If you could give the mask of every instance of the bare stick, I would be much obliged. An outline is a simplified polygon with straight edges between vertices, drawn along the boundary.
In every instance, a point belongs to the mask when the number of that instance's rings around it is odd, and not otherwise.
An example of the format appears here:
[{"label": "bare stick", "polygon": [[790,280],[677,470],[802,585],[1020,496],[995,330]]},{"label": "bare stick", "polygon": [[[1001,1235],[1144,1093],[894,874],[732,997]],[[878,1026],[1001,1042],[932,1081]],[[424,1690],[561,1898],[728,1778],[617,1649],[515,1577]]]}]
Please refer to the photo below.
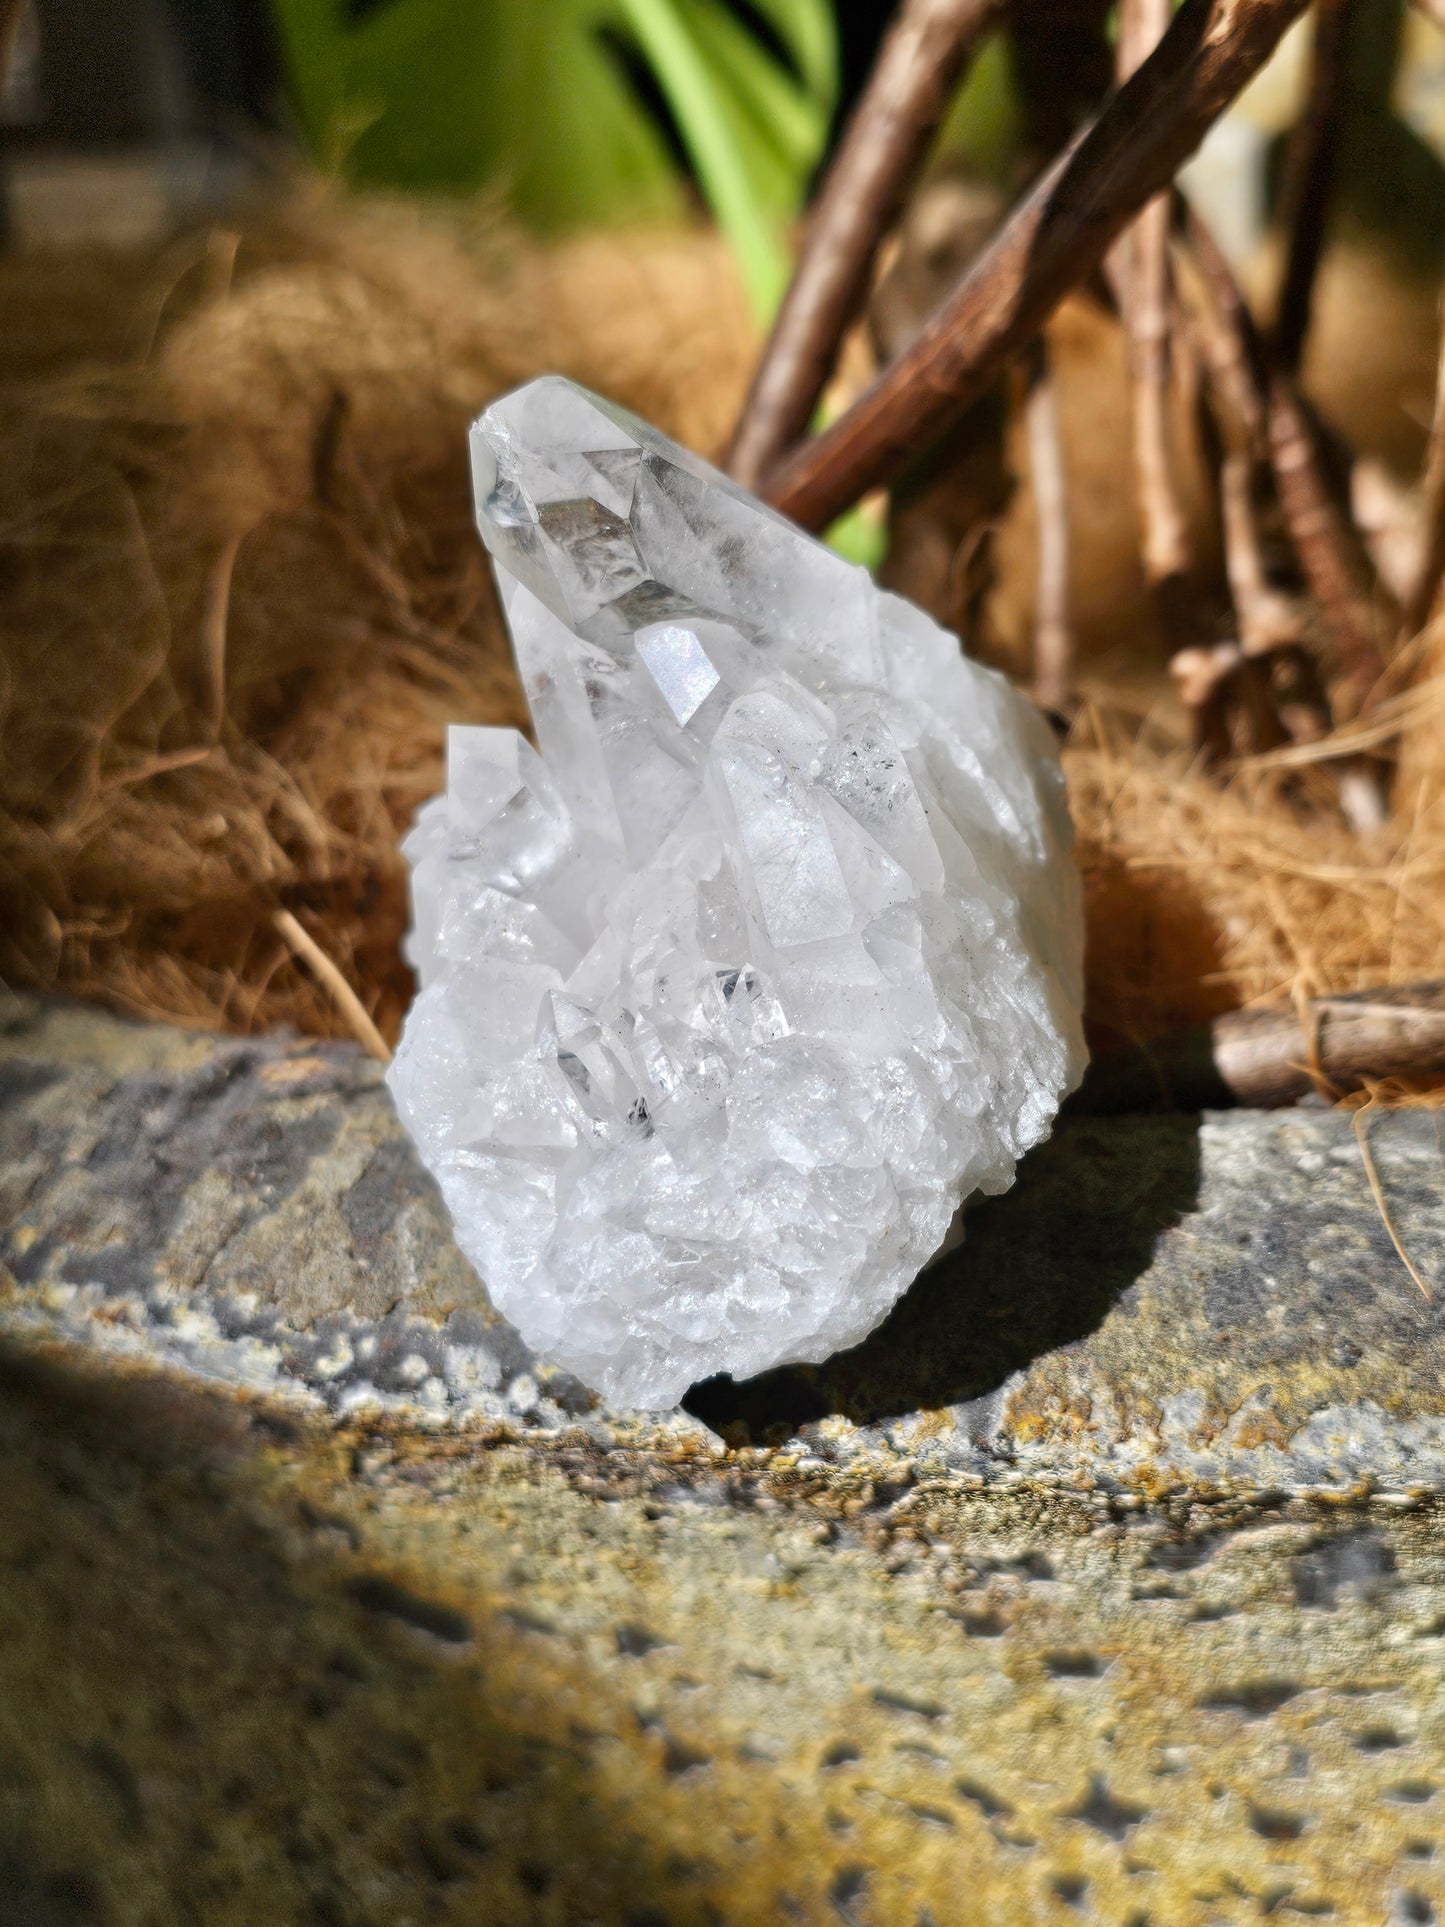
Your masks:
[{"label": "bare stick", "polygon": [[1268,425],[1270,456],[1283,512],[1305,576],[1332,632],[1356,708],[1366,708],[1383,668],[1367,591],[1362,583],[1345,519],[1324,474],[1313,421],[1306,412],[1291,382],[1281,372],[1271,374],[1268,392]]},{"label": "bare stick", "polygon": [[1272,346],[1279,365],[1293,373],[1299,366],[1309,325],[1316,276],[1323,249],[1336,176],[1341,127],[1344,115],[1355,0],[1317,0],[1311,78],[1305,111],[1290,140],[1283,193],[1283,221],[1288,238],[1285,268],[1277,305]]},{"label": "bare stick", "polygon": [[1421,539],[1419,563],[1405,609],[1406,634],[1414,634],[1425,624],[1433,610],[1445,572],[1445,327],[1443,331],[1432,422],[1421,484]]},{"label": "bare stick", "polygon": [[1030,480],[1037,522],[1037,561],[1033,648],[1033,695],[1042,708],[1063,711],[1072,693],[1074,641],[1070,610],[1070,545],[1067,490],[1055,386],[1046,341],[1041,334],[1030,347],[1024,413]]},{"label": "bare stick", "polygon": [[892,364],[832,427],[797,450],[765,479],[765,491],[776,506],[806,527],[821,529],[868,490],[884,483],[934,440],[995,381],[1008,361],[1034,336],[1062,297],[1097,268],[1107,248],[1138,211],[1167,185],[1215,119],[1266,60],[1305,0],[1184,0],[1157,50],[1042,177],[912,347]]},{"label": "bare stick", "polygon": [[1345,520],[1326,480],[1313,425],[1288,374],[1272,365],[1231,269],[1205,225],[1190,211],[1185,211],[1189,246],[1206,284],[1215,319],[1229,345],[1206,356],[1209,367],[1218,367],[1221,354],[1230,367],[1228,387],[1235,406],[1242,402],[1251,423],[1263,433],[1285,521],[1305,578],[1332,632],[1357,705],[1364,706],[1379,677],[1381,664],[1370,604]]},{"label": "bare stick", "polygon": [[1353,1126],[1365,1172],[1377,1210],[1398,1256],[1414,1282],[1427,1301],[1433,1301],[1433,1294],[1404,1247],[1390,1213],[1374,1156],[1369,1141],[1368,1117],[1374,1106],[1374,1098],[1354,1113]]},{"label": "bare stick", "polygon": [[1227,1013],[1198,1028],[1105,1057],[1091,1071],[1077,1101],[1080,1110],[1116,1112],[1167,1104],[1182,1109],[1237,1104],[1265,1107],[1284,1107],[1316,1093],[1334,1098],[1390,1079],[1428,1079],[1445,1075],[1445,979],[1398,987],[1304,1000],[1300,1006],[1282,1005]]},{"label": "bare stick", "polygon": [[[1255,499],[1255,463],[1246,455],[1231,452],[1221,466],[1221,502],[1226,568],[1243,651],[1268,699],[1281,736],[1296,745],[1318,743],[1332,732],[1333,718],[1328,692],[1314,652],[1307,643],[1304,611],[1294,597],[1285,594],[1270,581],[1264,566]],[[1345,812],[1357,827],[1375,827],[1380,817],[1368,809],[1351,777]],[[1271,746],[1262,735],[1255,743],[1256,753]]]},{"label": "bare stick", "polygon": [[1233,750],[1230,722],[1230,689],[1246,659],[1239,642],[1227,640],[1210,643],[1191,644],[1172,653],[1168,667],[1181,703],[1190,718],[1194,745],[1210,763],[1224,762]]},{"label": "bare stick", "polygon": [[803,436],[831,371],[845,330],[862,309],[877,248],[897,217],[905,194],[927,155],[960,74],[982,35],[1002,13],[1004,0],[905,0],[811,211],[798,265],[765,347],[741,415],[729,459],[730,472],[745,486],[756,489],[766,471]]},{"label": "bare stick", "polygon": [[[1114,248],[1123,321],[1129,348],[1133,411],[1134,463],[1142,532],[1142,557],[1148,582],[1168,602],[1179,603],[1178,588],[1187,572],[1189,560],[1188,528],[1175,486],[1170,429],[1170,206],[1167,194],[1153,199]],[[1121,0],[1117,49],[1117,80],[1124,85],[1154,50],[1167,27],[1171,8],[1168,0]],[[1170,635],[1165,639],[1175,646],[1185,638]]]},{"label": "bare stick", "polygon": [[1186,256],[1202,281],[1205,299],[1185,304],[1192,340],[1205,374],[1213,417],[1227,447],[1243,449],[1263,459],[1266,451],[1263,360],[1249,310],[1227,264],[1208,231],[1177,190],[1174,199],[1175,216],[1187,243]]},{"label": "bare stick", "polygon": [[1300,613],[1294,603],[1269,582],[1264,564],[1254,502],[1254,464],[1244,451],[1226,452],[1220,466],[1220,504],[1226,568],[1233,603],[1239,621],[1240,639],[1246,655],[1261,656],[1299,643],[1301,631]]},{"label": "bare stick", "polygon": [[303,927],[292,913],[284,909],[274,912],[273,925],[295,955],[305,962],[332,998],[357,1039],[370,1056],[385,1064],[391,1060],[391,1051],[354,990],[339,969]]}]

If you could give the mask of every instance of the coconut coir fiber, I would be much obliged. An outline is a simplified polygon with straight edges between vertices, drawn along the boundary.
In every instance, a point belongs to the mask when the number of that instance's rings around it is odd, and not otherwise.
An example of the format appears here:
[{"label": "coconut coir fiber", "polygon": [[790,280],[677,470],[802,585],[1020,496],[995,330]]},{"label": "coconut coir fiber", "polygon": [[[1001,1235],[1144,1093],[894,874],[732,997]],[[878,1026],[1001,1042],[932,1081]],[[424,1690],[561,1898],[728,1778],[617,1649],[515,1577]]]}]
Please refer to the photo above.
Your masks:
[{"label": "coconut coir fiber", "polygon": [[[708,455],[723,446],[757,343],[724,250],[701,232],[591,237],[544,251],[490,224],[306,192],[240,230],[204,232],[142,254],[89,251],[19,259],[0,271],[0,976],[203,1027],[346,1033],[345,1010],[278,929],[277,912],[290,911],[393,1039],[411,990],[398,948],[407,912],[398,841],[417,805],[440,786],[447,721],[524,722],[524,711],[469,506],[465,426],[494,394],[550,368],[609,394]],[[1294,770],[1254,764],[1223,785],[1195,770],[1154,665],[1128,663],[1112,680],[1096,665],[1066,758],[1090,909],[1090,1024],[1096,1043],[1140,1036],[1252,999],[1445,975],[1445,653],[1439,647],[1408,695],[1383,715],[1405,746],[1391,824],[1366,846],[1339,821],[1325,762]],[[1098,499],[1090,463],[1117,481],[1118,394],[1098,398],[1099,455],[1091,458],[1086,395],[1069,450],[1073,485]],[[1076,398],[1093,374],[1077,314],[1061,340]],[[1083,627],[1117,635],[1145,626],[1116,604],[1081,612]]]}]

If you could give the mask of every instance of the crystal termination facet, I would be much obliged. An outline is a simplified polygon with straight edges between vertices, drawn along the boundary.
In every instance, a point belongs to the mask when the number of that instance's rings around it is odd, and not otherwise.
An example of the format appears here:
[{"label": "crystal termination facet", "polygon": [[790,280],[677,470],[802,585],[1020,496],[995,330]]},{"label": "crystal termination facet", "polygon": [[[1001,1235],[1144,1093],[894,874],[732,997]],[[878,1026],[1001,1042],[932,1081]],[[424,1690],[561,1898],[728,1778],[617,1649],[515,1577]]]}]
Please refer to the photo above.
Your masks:
[{"label": "crystal termination facet", "polygon": [[1054,741],[1039,713],[928,619],[645,424],[559,378],[541,378],[494,404],[471,431],[478,525],[492,555],[541,754],[512,729],[453,728],[445,793],[424,806],[404,847],[413,867],[410,954],[421,984],[388,1078],[402,1117],[444,1192],[461,1246],[526,1341],[616,1402],[668,1407],[699,1377],[821,1359],[867,1335],[938,1247],[966,1196],[1003,1190],[1083,1070],[1080,894]]}]

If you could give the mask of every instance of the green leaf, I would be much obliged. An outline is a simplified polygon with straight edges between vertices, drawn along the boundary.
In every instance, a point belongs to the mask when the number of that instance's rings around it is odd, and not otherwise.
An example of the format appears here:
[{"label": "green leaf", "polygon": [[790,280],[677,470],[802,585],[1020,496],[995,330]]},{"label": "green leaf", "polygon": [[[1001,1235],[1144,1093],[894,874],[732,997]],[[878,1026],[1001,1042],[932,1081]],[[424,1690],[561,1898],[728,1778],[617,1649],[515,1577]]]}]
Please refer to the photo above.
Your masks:
[{"label": "green leaf", "polygon": [[359,182],[424,190],[502,189],[519,215],[542,229],[676,214],[683,203],[675,165],[603,33],[619,21],[614,0],[392,0],[354,24],[346,19],[344,0],[272,0],[293,98],[313,152]]},{"label": "green leaf", "polygon": [[823,148],[836,90],[836,51],[829,0],[751,0],[787,51],[790,66],[722,0],[388,0],[357,22],[348,17],[347,0],[272,0],[298,115],[317,158],[356,181],[424,190],[502,190],[518,215],[542,229],[678,213],[683,189],[663,133],[632,85],[616,42],[629,40],[648,63],[670,110],[708,206],[734,248],[754,309],[766,319],[780,296],[789,270],[786,236]]},{"label": "green leaf", "polygon": [[837,35],[833,7],[824,0],[752,0],[754,11],[768,21],[793,58],[806,89],[828,116],[836,103],[839,81]]},{"label": "green leaf", "polygon": [[999,183],[1006,180],[1020,144],[1022,120],[1010,46],[1006,35],[1000,31],[984,38],[940,130],[937,151],[972,173]]},{"label": "green leaf", "polygon": [[743,119],[742,130],[749,142],[778,156],[786,168],[786,190],[782,203],[789,215],[797,208],[800,180],[805,183],[821,153],[828,134],[829,108],[783,68],[720,0],[672,0],[688,20],[702,50],[722,84],[730,90]]},{"label": "green leaf", "polygon": [[786,171],[757,143],[746,108],[708,54],[697,27],[696,9],[685,0],[619,0],[620,6],[672,110],[707,202],[733,247],[753,308],[762,317],[771,313],[786,286],[788,262],[778,201],[786,186]]},{"label": "green leaf", "polygon": [[825,543],[844,558],[875,573],[887,554],[888,530],[883,516],[872,511],[871,506],[859,505],[847,511],[830,525],[823,535]]}]

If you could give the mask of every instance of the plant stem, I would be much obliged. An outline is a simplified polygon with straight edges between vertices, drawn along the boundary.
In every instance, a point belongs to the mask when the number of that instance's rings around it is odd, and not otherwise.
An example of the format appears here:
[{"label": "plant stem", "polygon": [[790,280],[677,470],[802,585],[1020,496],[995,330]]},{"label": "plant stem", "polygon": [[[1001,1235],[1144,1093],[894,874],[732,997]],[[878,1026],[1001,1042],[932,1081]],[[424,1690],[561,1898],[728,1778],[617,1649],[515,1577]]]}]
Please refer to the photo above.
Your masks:
[{"label": "plant stem", "polygon": [[[1170,428],[1170,327],[1169,196],[1163,193],[1151,200],[1113,248],[1114,273],[1128,345],[1133,411],[1134,466],[1142,535],[1142,558],[1147,579],[1164,614],[1175,615],[1183,600],[1180,593],[1189,565],[1188,529],[1175,484]],[[1155,49],[1168,26],[1170,0],[1120,0],[1116,74],[1122,87]],[[1166,632],[1166,645],[1172,649],[1193,638]]]},{"label": "plant stem", "polygon": [[[1441,583],[1445,576],[1445,328],[1443,331],[1431,428],[1421,481],[1421,542],[1418,566],[1405,609],[1406,635],[1413,635],[1428,621],[1439,595]],[[1445,322],[1445,305],[1441,317]]]},{"label": "plant stem", "polygon": [[1370,603],[1348,526],[1326,478],[1314,427],[1288,373],[1273,364],[1228,264],[1207,228],[1191,210],[1185,216],[1190,249],[1206,284],[1214,317],[1228,344],[1225,355],[1234,368],[1228,387],[1237,407],[1242,398],[1252,425],[1262,432],[1285,522],[1307,583],[1331,631],[1357,707],[1365,707],[1382,668]]},{"label": "plant stem", "polygon": [[1301,619],[1295,605],[1269,582],[1265,569],[1254,501],[1255,465],[1247,453],[1236,450],[1225,453],[1220,466],[1220,508],[1225,561],[1232,601],[1238,620],[1241,645],[1246,655],[1258,657],[1299,644]]},{"label": "plant stem", "polygon": [[806,432],[847,328],[862,310],[878,246],[896,218],[905,195],[926,156],[959,77],[980,38],[1002,12],[1002,0],[905,0],[811,211],[798,264],[765,347],[739,421],[729,459],[730,472],[745,486],[757,489],[764,475]]},{"label": "plant stem", "polygon": [[1288,238],[1285,268],[1278,299],[1272,346],[1278,364],[1293,373],[1299,368],[1308,331],[1318,266],[1321,259],[1335,183],[1348,80],[1355,0],[1317,0],[1312,70],[1305,110],[1291,137],[1285,173],[1283,221]]},{"label": "plant stem", "polygon": [[1032,344],[1027,357],[1027,385],[1023,412],[1028,450],[1029,474],[1037,521],[1037,556],[1033,646],[1033,694],[1040,707],[1062,713],[1071,698],[1075,649],[1070,610],[1070,541],[1067,490],[1055,386],[1047,344],[1042,334]]}]

